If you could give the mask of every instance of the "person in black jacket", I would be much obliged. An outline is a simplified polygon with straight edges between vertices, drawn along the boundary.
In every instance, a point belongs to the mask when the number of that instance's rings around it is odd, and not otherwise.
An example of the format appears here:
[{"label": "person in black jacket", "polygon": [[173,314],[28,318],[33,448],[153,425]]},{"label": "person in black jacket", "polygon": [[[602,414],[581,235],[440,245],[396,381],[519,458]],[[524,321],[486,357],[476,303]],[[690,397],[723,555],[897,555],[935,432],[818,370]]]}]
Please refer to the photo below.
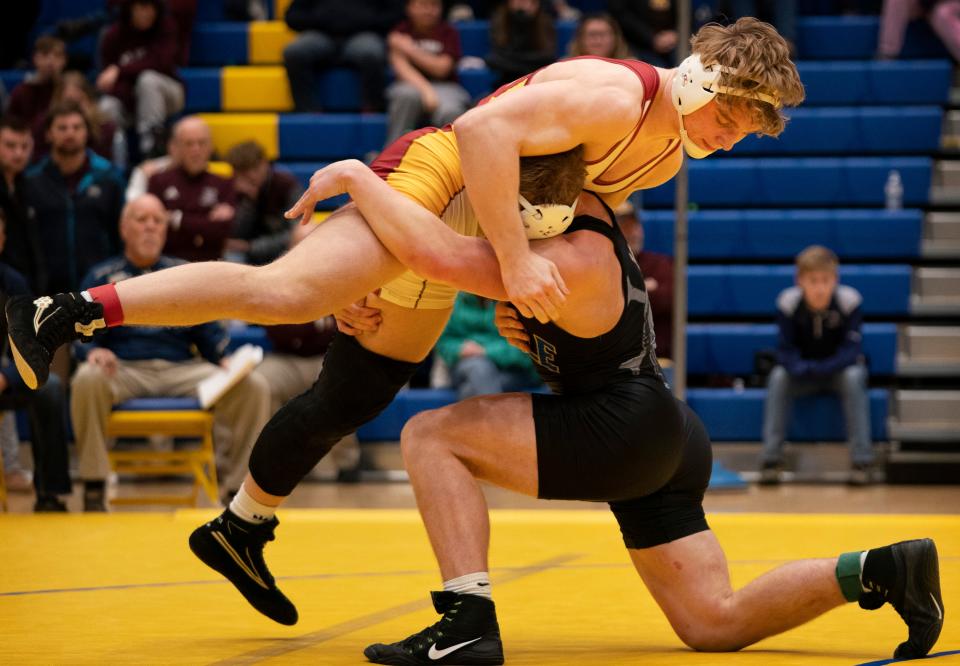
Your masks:
[{"label": "person in black jacket", "polygon": [[290,29],[303,33],[284,49],[283,56],[296,111],[319,111],[315,93],[318,73],[335,64],[342,64],[358,70],[360,78],[362,107],[364,111],[381,111],[384,106],[386,51],[384,37],[391,28],[403,18],[403,2],[399,0],[353,0],[349,2],[334,0],[293,0],[284,17]]},{"label": "person in black jacket", "polygon": [[[14,365],[5,360],[0,366],[0,411],[26,409],[29,418],[34,466],[33,482],[36,494],[35,512],[63,512],[67,510],[65,505],[57,496],[72,493],[72,488],[69,473],[69,462],[64,415],[65,398],[63,389],[57,375],[51,375],[49,383],[35,391],[30,390],[24,383]],[[0,303],[5,303],[8,296],[31,293],[26,280],[21,274],[5,263],[0,262]],[[0,324],[0,352],[6,357],[6,329],[5,321]],[[4,247],[6,219],[0,208],[0,253]],[[4,418],[13,418],[11,413]]]},{"label": "person in black jacket", "polygon": [[6,243],[0,254],[0,259],[25,277],[33,293],[44,293],[47,288],[44,258],[35,221],[29,216],[24,197],[25,180],[24,171],[30,160],[34,144],[30,126],[25,122],[11,115],[0,120],[0,198],[0,210],[6,219]]},{"label": "person in black jacket", "polygon": [[838,259],[833,252],[823,246],[810,246],[797,256],[797,285],[782,291],[777,300],[777,320],[779,335],[776,366],[769,376],[764,418],[761,484],[776,484],[779,480],[779,468],[792,400],[801,395],[822,392],[838,393],[842,398],[852,461],[851,484],[864,485],[870,482],[870,471],[874,458],[870,426],[870,409],[867,388],[868,375],[861,348],[862,296],[855,288],[838,284]]},{"label": "person in black jacket", "polygon": [[47,136],[51,145],[51,154],[27,171],[24,192],[24,200],[35,219],[48,272],[47,291],[76,290],[84,274],[95,264],[116,253],[119,247],[117,224],[123,203],[124,187],[118,172],[111,164],[88,149],[89,123],[78,103],[66,101],[52,107],[47,123]]}]

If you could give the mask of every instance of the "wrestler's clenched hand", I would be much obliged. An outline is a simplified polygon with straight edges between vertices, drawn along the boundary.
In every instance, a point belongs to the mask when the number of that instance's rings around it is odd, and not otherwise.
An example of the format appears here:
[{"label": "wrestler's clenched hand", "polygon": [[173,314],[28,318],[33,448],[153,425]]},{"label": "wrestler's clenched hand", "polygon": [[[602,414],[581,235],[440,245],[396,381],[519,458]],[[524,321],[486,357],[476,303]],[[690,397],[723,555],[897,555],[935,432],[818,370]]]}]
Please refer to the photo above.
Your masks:
[{"label": "wrestler's clenched hand", "polygon": [[519,258],[501,263],[501,273],[505,289],[510,300],[524,317],[534,317],[543,324],[559,318],[559,310],[569,292],[558,269],[552,261],[530,251]]}]

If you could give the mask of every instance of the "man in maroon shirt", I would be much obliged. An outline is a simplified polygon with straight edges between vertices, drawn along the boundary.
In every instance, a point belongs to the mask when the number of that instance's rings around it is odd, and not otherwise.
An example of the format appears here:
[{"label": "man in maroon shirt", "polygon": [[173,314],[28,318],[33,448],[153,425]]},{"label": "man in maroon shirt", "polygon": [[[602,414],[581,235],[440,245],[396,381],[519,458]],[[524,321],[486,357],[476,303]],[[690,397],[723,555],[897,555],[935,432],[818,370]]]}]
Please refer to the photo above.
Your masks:
[{"label": "man in maroon shirt", "polygon": [[642,224],[638,218],[634,207],[629,201],[617,209],[617,220],[625,237],[630,245],[645,278],[645,284],[648,295],[654,322],[657,355],[662,360],[670,360],[672,353],[673,289],[673,261],[669,255],[644,250],[644,232]]},{"label": "man in maroon shirt", "polygon": [[212,153],[212,140],[209,126],[200,118],[191,116],[181,120],[175,125],[169,147],[173,162],[169,168],[150,177],[147,191],[159,197],[171,214],[170,227],[164,254],[182,258],[191,261],[206,261],[220,259],[226,242],[233,230],[235,214],[235,196],[232,181],[212,174],[207,169]]},{"label": "man in maroon shirt", "polygon": [[33,133],[35,143],[41,144],[44,140],[46,115],[50,104],[55,86],[66,65],[66,48],[63,40],[50,36],[41,36],[35,43],[33,57],[35,72],[12,90],[8,111],[9,115],[29,124]]},{"label": "man in maroon shirt", "polygon": [[159,0],[128,0],[122,4],[120,19],[106,31],[101,42],[100,53],[103,69],[97,78],[96,86],[105,96],[101,102],[103,109],[117,122],[125,126],[133,122],[140,139],[140,150],[148,156],[158,147],[157,138],[167,118],[181,110],[184,105],[184,88],[176,73],[177,60],[180,53],[176,22],[166,14],[164,3]]},{"label": "man in maroon shirt", "polygon": [[403,134],[420,126],[425,115],[432,126],[441,127],[452,122],[467,109],[470,103],[470,95],[457,81],[457,64],[461,56],[460,35],[450,24],[442,20],[442,0],[408,0],[406,8],[407,19],[396,26],[388,36],[389,59],[397,80],[387,88],[389,122],[386,145],[390,144]]}]

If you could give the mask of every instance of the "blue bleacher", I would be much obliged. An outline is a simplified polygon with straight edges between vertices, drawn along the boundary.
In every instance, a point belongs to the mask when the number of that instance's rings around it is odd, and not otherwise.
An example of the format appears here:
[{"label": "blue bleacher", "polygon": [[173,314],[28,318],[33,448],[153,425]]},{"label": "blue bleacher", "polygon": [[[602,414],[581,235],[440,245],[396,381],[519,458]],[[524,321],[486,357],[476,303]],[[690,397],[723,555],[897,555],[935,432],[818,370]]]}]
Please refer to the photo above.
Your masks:
[{"label": "blue bleacher", "polygon": [[[701,418],[714,441],[757,441],[761,439],[762,418],[765,389],[689,389],[686,400]],[[397,397],[383,413],[358,431],[360,441],[396,441],[407,420],[421,411],[438,408],[456,401],[455,391],[444,389],[407,389],[399,393]],[[831,396],[812,396],[799,399],[794,405],[793,420],[787,436],[791,441],[841,441],[845,439],[844,421],[840,402]],[[886,421],[888,410],[888,392],[884,389],[871,389],[869,393],[870,401],[872,434],[874,441],[886,440]]]},{"label": "blue bleacher", "polygon": [[[762,266],[746,265],[695,265],[688,268],[688,311],[691,316],[721,318],[752,316],[771,316],[776,298],[782,290],[794,284],[795,268],[789,265]],[[911,269],[910,265],[841,265],[840,280],[860,291],[864,299],[862,308],[865,315],[903,316],[910,312]]]},{"label": "blue bleacher", "polygon": [[[756,352],[766,349],[775,349],[777,345],[777,329],[775,324],[689,324],[687,330],[687,360],[689,373],[696,375],[710,374],[746,376],[754,373],[754,359]],[[894,375],[896,370],[897,336],[897,326],[891,323],[866,323],[863,328],[863,350],[868,360],[868,367],[871,375]]]},{"label": "blue bleacher", "polygon": [[[694,211],[689,214],[689,256],[693,259],[782,259],[791,262],[797,253],[812,244],[822,244],[834,250],[841,259],[886,258],[916,259],[920,257],[922,237],[923,213],[917,209],[894,211],[870,209],[739,209]],[[674,214],[673,210],[651,210],[641,213],[645,237],[644,246],[647,250],[673,255]]]},{"label": "blue bleacher", "polygon": [[182,68],[179,74],[185,85],[185,112],[190,113],[209,111],[218,111],[221,107],[221,70],[217,68]]},{"label": "blue bleacher", "polygon": [[[191,41],[190,60],[191,66],[202,66],[243,65],[248,63],[248,47],[249,41],[247,24],[234,22],[214,22],[210,23],[198,22],[194,28]],[[200,5],[211,4],[220,4],[212,2],[201,2]]]},{"label": "blue bleacher", "polygon": [[349,156],[359,157],[370,151],[376,151],[382,148],[386,133],[386,117],[382,114],[323,114],[282,114],[279,121],[279,142],[280,154],[286,159],[321,159],[334,160]]},{"label": "blue bleacher", "polygon": [[[879,30],[879,16],[811,16],[798,19],[797,48],[804,59],[871,59],[876,55]],[[948,58],[948,53],[925,19],[909,24],[901,58]]]},{"label": "blue bleacher", "polygon": [[913,153],[928,154],[939,149],[943,112],[940,106],[886,106],[882,107],[858,107],[796,108],[788,111],[789,121],[785,131],[777,138],[749,136],[736,145],[730,155],[809,154],[847,155]]},{"label": "blue bleacher", "polygon": [[[899,170],[904,186],[904,205],[919,206],[928,203],[931,180],[932,160],[928,157],[870,158],[824,157],[820,158],[736,158],[690,161],[690,202],[700,206],[739,207],[795,207],[861,205],[883,206],[884,200],[884,186],[891,170]],[[672,208],[674,204],[674,180],[643,193],[644,207]]]},{"label": "blue bleacher", "polygon": [[952,66],[949,60],[918,60],[914,61],[833,61],[825,62],[803,61],[796,64],[807,94],[804,104],[812,106],[836,105],[944,104],[948,101],[952,72]]}]

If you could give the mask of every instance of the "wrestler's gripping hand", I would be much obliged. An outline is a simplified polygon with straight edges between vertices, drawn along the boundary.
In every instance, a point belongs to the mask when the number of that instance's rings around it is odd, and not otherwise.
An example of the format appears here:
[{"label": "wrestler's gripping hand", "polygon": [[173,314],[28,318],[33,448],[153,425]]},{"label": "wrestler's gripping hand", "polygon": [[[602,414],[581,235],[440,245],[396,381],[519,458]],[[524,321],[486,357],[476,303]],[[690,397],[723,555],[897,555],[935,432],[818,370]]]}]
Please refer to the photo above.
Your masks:
[{"label": "wrestler's gripping hand", "polygon": [[559,310],[569,292],[557,267],[551,260],[528,251],[517,259],[501,262],[501,274],[505,289],[510,300],[524,317],[534,317],[543,324],[559,318]]},{"label": "wrestler's gripping hand", "polygon": [[520,321],[516,310],[508,304],[500,302],[496,304],[495,313],[495,324],[500,335],[508,341],[508,343],[526,353],[530,353],[529,342],[529,336],[525,330],[523,323]]},{"label": "wrestler's gripping hand", "polygon": [[354,337],[366,332],[373,332],[377,331],[382,321],[381,310],[367,306],[365,298],[334,314],[337,323],[337,327],[340,332]]},{"label": "wrestler's gripping hand", "polygon": [[310,224],[317,203],[326,199],[347,193],[346,181],[345,176],[355,169],[367,167],[357,160],[343,160],[329,165],[315,172],[311,177],[309,186],[294,206],[284,213],[287,219],[293,219],[300,218],[300,224]]}]

